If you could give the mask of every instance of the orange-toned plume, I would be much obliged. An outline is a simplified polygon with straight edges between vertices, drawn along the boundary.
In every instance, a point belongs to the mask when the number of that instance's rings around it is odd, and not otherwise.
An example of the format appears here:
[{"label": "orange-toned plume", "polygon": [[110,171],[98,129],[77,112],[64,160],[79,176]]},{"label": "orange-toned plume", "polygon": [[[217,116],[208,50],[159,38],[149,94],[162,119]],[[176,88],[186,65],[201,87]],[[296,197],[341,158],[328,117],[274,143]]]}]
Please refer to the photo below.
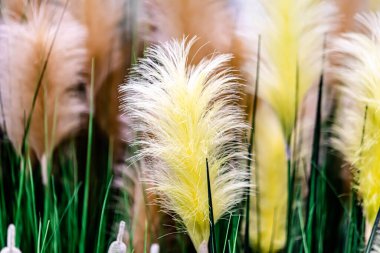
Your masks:
[{"label": "orange-toned plume", "polygon": [[[30,2],[22,7],[25,11],[22,22],[10,17],[5,16],[0,25],[0,77],[1,107],[0,116],[1,128],[9,137],[17,151],[21,152],[24,131],[30,114],[32,115],[29,134],[27,140],[30,150],[41,160],[45,156],[49,156],[54,149],[61,141],[81,128],[82,124],[86,119],[88,111],[86,92],[86,77],[87,51],[85,45],[86,31],[65,9],[64,5],[44,3],[40,4],[34,1]],[[33,112],[32,106],[35,93],[37,94]]]},{"label": "orange-toned plume", "polygon": [[119,113],[118,85],[122,83],[125,76],[130,60],[129,44],[126,40],[126,31],[125,23],[127,11],[126,0],[77,0],[75,1],[70,1],[69,8],[72,13],[86,28],[88,36],[86,42],[86,47],[89,53],[89,60],[94,59],[95,65],[94,80],[95,112],[95,116],[101,128],[112,138],[116,141],[126,138],[124,132],[125,128]]},{"label": "orange-toned plume", "polygon": [[223,0],[219,1],[211,0],[144,0],[144,10],[145,10],[143,22],[145,31],[143,35],[146,40],[153,43],[168,41],[173,38],[180,39],[187,37],[191,38],[195,36],[198,38],[190,53],[190,57],[194,57],[193,63],[197,63],[204,57],[210,56],[216,51],[222,53],[230,53],[234,51],[233,47],[234,43],[234,20],[232,11],[228,5],[228,1]]}]

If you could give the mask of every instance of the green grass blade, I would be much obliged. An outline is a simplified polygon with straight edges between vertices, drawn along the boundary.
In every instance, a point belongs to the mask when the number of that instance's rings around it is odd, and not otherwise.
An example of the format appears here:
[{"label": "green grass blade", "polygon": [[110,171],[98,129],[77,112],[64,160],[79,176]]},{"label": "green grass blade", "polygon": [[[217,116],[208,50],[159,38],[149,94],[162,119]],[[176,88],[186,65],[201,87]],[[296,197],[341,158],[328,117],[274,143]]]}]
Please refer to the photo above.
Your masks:
[{"label": "green grass blade", "polygon": [[379,209],[373,226],[370,237],[367,244],[365,251],[365,253],[375,252],[379,252],[377,251],[373,251],[375,246],[377,245],[377,248],[380,244],[380,209]]},{"label": "green grass blade", "polygon": [[83,206],[82,219],[80,241],[80,253],[85,253],[86,238],[87,222],[87,217],[89,210],[88,211],[89,191],[90,179],[91,157],[92,148],[93,126],[94,101],[94,89],[95,61],[96,60],[92,59],[91,73],[91,77],[90,100],[90,111],[89,120],[88,139],[87,150],[86,167],[86,171],[85,180]]},{"label": "green grass blade", "polygon": [[31,108],[26,123],[26,127],[25,127],[21,146],[22,148],[22,153],[25,155],[27,151],[26,144],[26,142],[28,135],[31,123],[32,118],[37,100],[37,97],[39,93],[42,83],[47,67],[51,53],[53,49],[54,44],[63,19],[65,13],[69,2],[69,0],[66,0],[63,11],[62,11],[58,24],[57,28],[54,33],[53,39],[50,46],[48,51],[47,56],[44,62],[41,73],[38,80],[34,95],[33,96]]},{"label": "green grass blade", "polygon": [[[260,69],[261,45],[261,35],[258,38],[258,50],[257,59],[256,74],[255,89],[255,93],[252,108],[252,116],[251,131],[249,143],[248,148],[247,171],[251,176],[251,169],[252,153],[257,152],[257,148],[254,142],[255,129],[256,119],[257,106],[258,100]],[[250,229],[249,231],[250,219],[250,196],[251,192],[248,190],[246,198],[245,218],[246,222],[245,224],[244,241],[244,253],[250,253],[249,241],[249,237]],[[255,175],[256,180],[255,185],[257,190],[256,203],[257,227],[258,235],[257,233],[258,243],[258,248],[260,248],[260,204],[260,199],[259,194],[260,196],[259,185],[259,175],[257,167],[257,159],[255,159],[256,166]],[[250,184],[250,176],[248,179]]]},{"label": "green grass blade", "polygon": [[223,253],[225,253],[226,248],[228,239],[230,225],[232,216],[232,212],[229,217],[227,228],[226,233],[224,244],[223,249]]},{"label": "green grass blade", "polygon": [[[318,94],[317,106],[317,110],[315,118],[315,124],[313,136],[313,142],[311,162],[311,171],[309,181],[309,187],[310,191],[309,196],[307,200],[307,205],[306,210],[309,215],[306,215],[306,220],[305,224],[309,229],[307,233],[306,232],[308,245],[309,245],[311,250],[313,250],[320,247],[323,242],[323,238],[319,238],[321,237],[316,234],[324,233],[318,228],[320,228],[318,220],[320,213],[321,208],[321,203],[317,204],[318,201],[323,201],[325,196],[324,195],[324,185],[318,184],[321,182],[318,171],[321,169],[319,160],[321,135],[322,121],[322,108],[324,81],[324,73],[322,72],[319,83]],[[314,208],[314,212],[310,211]]]},{"label": "green grass blade", "polygon": [[[63,219],[67,213],[70,207],[76,198],[78,194],[79,190],[81,186],[81,184],[79,184],[76,189],[73,195],[69,201],[68,204],[65,209],[62,213],[61,217],[57,225],[59,227],[60,224],[62,223]],[[58,227],[57,229],[56,227],[53,233],[49,238],[46,244],[46,247],[42,247],[43,250],[45,250],[57,232]],[[50,222],[51,221],[48,221],[48,225]],[[45,244],[44,242],[43,244]],[[45,239],[44,240],[45,242]]]},{"label": "green grass blade", "polygon": [[211,237],[212,252],[215,253],[217,252],[216,247],[216,246],[215,227],[213,209],[212,197],[211,186],[209,171],[209,167],[208,160],[206,157],[206,165],[207,181],[208,195],[209,209],[210,227],[210,235],[211,233],[210,239]]},{"label": "green grass blade", "polygon": [[46,250],[44,250],[47,244],[46,242],[49,229],[50,225],[50,220],[48,220],[45,231],[44,238],[42,242],[41,249],[42,247],[41,253],[45,251]]},{"label": "green grass blade", "polygon": [[112,180],[112,176],[108,184],[103,202],[101,214],[101,216],[98,233],[97,242],[96,253],[98,253],[100,252],[100,248],[102,239],[102,233],[104,233],[103,228],[104,219],[106,206],[110,189],[111,188]]},{"label": "green grass blade", "polygon": [[303,217],[302,212],[302,208],[300,205],[297,207],[298,213],[300,224],[302,235],[303,251],[303,252],[307,253],[309,252],[308,247],[307,238],[304,230],[303,229],[305,225],[303,223],[304,218]]},{"label": "green grass blade", "polygon": [[237,240],[239,233],[239,229],[238,229],[240,224],[241,214],[240,216],[239,214],[238,219],[234,235],[232,248],[232,252],[235,253],[236,253],[237,247]]}]

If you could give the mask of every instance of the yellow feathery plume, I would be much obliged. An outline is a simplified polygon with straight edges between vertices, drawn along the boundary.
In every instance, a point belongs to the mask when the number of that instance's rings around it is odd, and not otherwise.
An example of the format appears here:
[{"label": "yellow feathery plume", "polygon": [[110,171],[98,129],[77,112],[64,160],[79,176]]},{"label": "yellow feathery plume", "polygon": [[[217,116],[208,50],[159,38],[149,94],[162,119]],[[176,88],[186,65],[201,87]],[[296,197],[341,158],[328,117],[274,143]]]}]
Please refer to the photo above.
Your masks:
[{"label": "yellow feathery plume", "polygon": [[5,17],[0,26],[0,90],[1,98],[0,123],[3,130],[9,137],[17,151],[21,152],[24,131],[32,108],[34,94],[40,84],[36,100],[27,141],[32,152],[42,161],[45,155],[49,156],[53,150],[60,142],[80,129],[87,118],[88,110],[86,91],[86,78],[87,52],[85,46],[86,33],[84,29],[65,9],[63,5],[46,3],[40,4],[31,0],[25,7],[25,20],[20,21]]},{"label": "yellow feathery plume", "polygon": [[333,141],[335,148],[343,154],[346,160],[352,164],[354,168],[355,187],[361,197],[366,217],[368,222],[373,224],[377,212],[380,206],[380,135],[379,131],[380,121],[380,31],[380,13],[369,13],[357,16],[362,33],[348,33],[335,40],[333,46],[333,51],[339,60],[339,65],[332,70],[336,77],[341,83],[341,88],[342,96],[338,110],[335,123],[334,130],[336,137]]},{"label": "yellow feathery plume", "polygon": [[[276,252],[284,247],[286,239],[287,200],[287,188],[288,190],[287,173],[286,140],[282,130],[281,123],[273,109],[264,102],[259,102],[256,114],[255,139],[257,172],[258,178],[252,182],[258,182],[257,197],[251,198],[252,207],[250,210],[250,236],[251,243],[256,246],[260,245],[261,252],[270,252],[271,249]],[[260,216],[258,216],[256,204],[259,200]],[[260,227],[258,227],[258,219],[260,219]]]},{"label": "yellow feathery plume", "polygon": [[[245,70],[251,78],[251,80],[255,80],[255,73],[257,57],[257,37],[261,35],[260,82],[259,97],[268,102],[278,114],[288,139],[291,135],[295,118],[297,101],[300,106],[307,91],[318,79],[321,73],[323,49],[325,34],[331,31],[335,10],[333,5],[324,1],[310,0],[255,0],[253,1],[245,1],[242,8],[244,12],[240,27],[243,38],[246,44],[247,52],[250,56],[246,63]],[[299,81],[297,90],[297,67],[299,75]]]},{"label": "yellow feathery plume", "polygon": [[242,142],[247,129],[242,112],[238,106],[238,84],[235,78],[226,67],[230,59],[230,55],[220,55],[202,61],[197,65],[193,65],[188,55],[195,40],[179,42],[174,40],[148,49],[145,57],[133,70],[128,82],[121,89],[124,112],[131,118],[133,128],[138,134],[136,143],[142,147],[137,157],[147,161],[146,179],[152,183],[152,189],[162,197],[158,200],[166,210],[177,214],[186,228],[195,247],[199,251],[208,241],[210,230],[206,161],[208,159],[214,218],[215,222],[239,203],[248,187],[247,174],[242,168],[246,146]]},{"label": "yellow feathery plume", "polygon": [[[252,213],[250,224],[250,239],[252,244],[264,252],[283,249],[286,237],[287,194],[287,165],[286,146],[292,135],[296,116],[310,87],[317,82],[322,71],[322,60],[325,34],[333,30],[332,22],[335,12],[334,6],[330,3],[313,0],[255,0],[253,1],[244,1],[241,6],[242,14],[239,21],[239,30],[247,52],[247,59],[243,68],[248,80],[252,83],[257,79],[256,70],[259,57],[259,97],[263,102],[257,107],[255,141],[257,165],[256,173],[259,177],[252,180],[258,184],[259,213]],[[252,197],[252,212],[256,211],[256,199]],[[257,46],[260,37],[260,58]],[[261,219],[259,228],[258,223],[257,219]]]}]

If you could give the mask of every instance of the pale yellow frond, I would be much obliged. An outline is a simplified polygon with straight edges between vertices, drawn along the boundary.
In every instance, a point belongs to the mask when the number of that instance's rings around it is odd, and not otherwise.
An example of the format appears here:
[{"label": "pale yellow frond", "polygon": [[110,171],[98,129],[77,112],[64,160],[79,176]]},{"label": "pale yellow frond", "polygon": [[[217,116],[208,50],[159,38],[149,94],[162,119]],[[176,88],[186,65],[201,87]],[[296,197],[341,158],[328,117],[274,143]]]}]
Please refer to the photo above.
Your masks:
[{"label": "pale yellow frond", "polygon": [[240,22],[240,31],[246,44],[246,48],[249,59],[246,63],[245,70],[252,82],[255,80],[257,59],[257,40],[261,35],[260,82],[259,96],[270,104],[278,114],[287,137],[291,135],[294,124],[295,115],[298,110],[295,106],[301,104],[305,94],[312,85],[317,82],[322,71],[322,57],[324,49],[324,42],[326,34],[332,30],[335,13],[334,6],[324,1],[308,0],[253,0],[255,1],[244,1],[243,8],[245,12]]},{"label": "pale yellow frond", "polygon": [[380,13],[368,13],[357,17],[363,33],[348,33],[337,39],[333,45],[333,51],[337,56],[339,60],[339,65],[332,70],[334,74],[341,83],[340,89],[342,93],[340,103],[337,114],[334,130],[336,137],[333,142],[336,149],[342,153],[347,161],[351,163],[355,168],[354,172],[355,178],[355,187],[358,191],[362,199],[365,214],[369,222],[373,223],[380,204],[380,132],[378,131],[380,123]]},{"label": "pale yellow frond", "polygon": [[[282,129],[281,123],[272,108],[263,102],[258,105],[256,116],[255,140],[256,154],[256,165],[257,163],[256,174],[253,172],[253,181],[257,186],[257,198],[253,196],[251,202],[250,236],[251,244],[256,246],[260,245],[261,252],[270,252],[271,249],[275,251],[281,250],[285,246],[286,236],[287,208],[288,193],[286,145],[286,141]],[[256,206],[257,200],[259,200],[259,213]],[[258,225],[258,218],[260,222],[260,228]],[[254,178],[257,173],[258,178]]]},{"label": "pale yellow frond", "polygon": [[177,214],[187,230],[197,250],[203,242],[207,242],[209,237],[209,212],[206,163],[208,158],[215,222],[238,204],[241,200],[248,187],[247,174],[244,170],[244,153],[247,147],[242,143],[247,129],[242,112],[238,105],[238,94],[239,86],[236,79],[226,68],[230,55],[217,55],[194,66],[188,56],[189,52],[194,41],[188,42],[171,41],[148,49],[145,56],[133,70],[126,84],[121,87],[124,112],[132,119],[132,126],[138,135],[136,142],[141,148],[138,157],[147,161],[146,179],[153,185],[152,189],[161,196],[160,203],[167,210]]}]

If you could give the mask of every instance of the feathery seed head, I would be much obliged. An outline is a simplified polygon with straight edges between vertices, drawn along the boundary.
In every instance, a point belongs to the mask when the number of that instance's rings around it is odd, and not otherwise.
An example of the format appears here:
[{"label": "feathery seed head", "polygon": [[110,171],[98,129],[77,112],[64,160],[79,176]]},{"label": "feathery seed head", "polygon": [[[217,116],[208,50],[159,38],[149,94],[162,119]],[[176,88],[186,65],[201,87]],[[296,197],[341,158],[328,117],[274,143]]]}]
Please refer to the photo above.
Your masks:
[{"label": "feathery seed head", "polygon": [[145,9],[145,18],[142,18],[142,24],[146,27],[143,36],[146,40],[154,43],[167,41],[172,38],[180,39],[184,36],[192,37],[196,35],[198,39],[194,43],[189,54],[194,57],[193,61],[198,63],[201,59],[216,51],[226,53],[232,51],[232,40],[234,28],[232,11],[229,8],[228,1],[224,0],[166,0],[145,0],[143,6]]},{"label": "feathery seed head", "polygon": [[332,70],[338,80],[341,84],[340,88],[342,96],[338,109],[334,130],[336,137],[333,141],[334,147],[343,154],[346,160],[354,166],[355,186],[361,196],[363,205],[367,219],[370,223],[373,223],[380,204],[380,134],[378,130],[380,123],[380,31],[380,13],[367,13],[356,17],[363,33],[348,33],[343,35],[334,41],[332,53],[337,54],[339,61],[339,65],[335,66]]},{"label": "feathery seed head", "polygon": [[[116,160],[124,154],[122,139],[126,139],[129,133],[127,125],[127,120],[122,121],[119,107],[118,92],[118,88],[124,77],[129,66],[132,52],[132,38],[127,38],[126,34],[132,34],[132,20],[127,25],[125,22],[136,17],[136,15],[128,12],[137,11],[133,8],[129,8],[130,1],[122,0],[76,0],[68,2],[68,11],[86,28],[87,36],[85,45],[88,53],[88,69],[92,69],[92,58],[94,61],[94,71],[92,72],[94,95],[95,120],[102,131],[104,131],[110,138],[114,140],[114,156]],[[68,0],[61,0],[60,1],[65,2]],[[136,47],[137,52],[139,47]]]},{"label": "feathery seed head", "polygon": [[137,133],[136,144],[142,147],[136,157],[147,160],[146,179],[152,183],[153,188],[161,197],[159,201],[165,209],[178,215],[186,228],[197,250],[203,241],[208,241],[210,220],[209,219],[208,192],[206,176],[206,158],[208,159],[210,176],[213,208],[215,221],[240,202],[248,187],[246,172],[242,169],[245,147],[242,141],[245,137],[247,126],[244,122],[244,115],[237,105],[239,84],[226,66],[231,57],[227,55],[219,55],[207,60],[203,60],[195,67],[187,56],[195,40],[179,42],[174,40],[148,49],[145,57],[134,68],[127,82],[121,89],[123,110],[132,120],[132,126]]},{"label": "feathery seed head", "polygon": [[[252,181],[259,185],[257,197],[251,197],[250,234],[250,240],[252,245],[259,246],[262,252],[279,251],[284,247],[286,239],[287,208],[288,198],[287,194],[288,186],[287,154],[286,141],[280,121],[273,109],[263,101],[259,101],[255,117],[255,122],[257,122],[255,129],[255,151],[257,167],[256,172],[252,174]],[[260,212],[256,213],[258,203]],[[257,225],[260,219],[260,226]],[[257,175],[257,179],[253,177]]]},{"label": "feathery seed head", "polygon": [[322,63],[323,47],[325,35],[333,29],[335,10],[333,5],[324,1],[306,0],[256,0],[244,2],[245,15],[241,15],[240,30],[249,57],[245,66],[245,71],[252,81],[254,81],[257,62],[257,40],[260,34],[261,40],[260,75],[260,83],[259,96],[270,104],[278,114],[287,137],[291,135],[297,110],[296,105],[300,105],[308,89],[317,81],[322,71]]},{"label": "feathery seed head", "polygon": [[[0,85],[1,103],[0,120],[1,128],[6,132],[16,149],[20,152],[28,118],[32,108],[33,98],[39,83],[41,83],[37,96],[28,137],[28,145],[40,160],[44,153],[50,153],[57,144],[80,128],[87,116],[86,80],[84,76],[87,57],[85,46],[86,33],[82,26],[76,22],[70,14],[65,12],[61,23],[60,17],[65,10],[63,6],[47,3],[39,5],[31,2],[25,11],[25,20],[19,22],[6,17],[0,25]],[[44,65],[47,60],[46,71],[44,71]],[[39,80],[43,74],[42,81]]]},{"label": "feathery seed head", "polygon": [[94,88],[95,94],[99,92],[101,86],[105,83],[109,84],[110,81],[105,79],[109,76],[108,75],[122,66],[123,60],[121,39],[123,31],[122,23],[124,18],[125,0],[77,0],[69,2],[69,10],[73,13],[74,17],[78,20],[86,27],[88,39],[86,41],[86,46],[88,50],[89,59],[95,58]]}]

